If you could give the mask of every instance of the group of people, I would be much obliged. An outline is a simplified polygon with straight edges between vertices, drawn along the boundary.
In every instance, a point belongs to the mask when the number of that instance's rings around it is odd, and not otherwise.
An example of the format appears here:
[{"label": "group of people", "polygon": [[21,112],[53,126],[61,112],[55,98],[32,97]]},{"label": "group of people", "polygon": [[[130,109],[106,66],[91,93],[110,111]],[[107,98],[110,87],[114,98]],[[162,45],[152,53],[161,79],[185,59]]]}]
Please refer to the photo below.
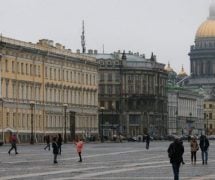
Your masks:
[{"label": "group of people", "polygon": [[[61,134],[57,134],[59,135],[57,136],[52,137],[52,146],[54,158],[53,163],[54,161],[54,164],[58,163],[57,160],[57,156],[62,153],[61,152],[62,141],[63,141]],[[78,137],[74,143],[76,145],[76,149],[79,156],[79,162],[82,162],[82,154],[83,144],[84,144],[82,139]],[[15,154],[18,154],[17,150],[17,146],[16,145],[18,140],[16,134],[12,134],[14,135],[11,135],[9,140],[11,145],[11,147],[8,152],[9,156],[13,149],[15,150]],[[45,142],[46,142],[46,146],[44,148],[45,151],[48,147],[49,152],[51,148],[51,143],[50,139],[51,139],[50,135],[46,135],[44,138]]]},{"label": "group of people", "polygon": [[[58,134],[57,138],[56,135],[54,138],[53,136],[53,140],[55,137],[55,140],[57,144],[58,150],[58,154],[61,154],[61,148],[63,139],[62,138],[61,134]],[[50,138],[51,140],[50,135],[46,135],[45,137],[44,135],[44,141],[46,142],[46,146],[44,148],[45,151],[48,147],[49,152],[50,150],[50,145],[51,147],[50,142],[51,144]]]},{"label": "group of people", "polygon": [[[172,165],[173,172],[174,176],[174,180],[178,180],[179,178],[179,169],[181,164],[184,164],[183,158],[184,148],[183,143],[180,139],[176,137],[173,143],[170,144],[168,150],[167,150],[169,158],[170,158],[170,162]],[[208,139],[205,135],[201,135],[199,145],[195,136],[192,137],[190,142],[191,160],[191,164],[196,164],[196,154],[200,147],[201,150],[202,162],[203,165],[207,165],[208,161],[208,149],[210,144]]]},{"label": "group of people", "polygon": [[[57,137],[53,137],[52,141],[52,145],[54,158],[54,164],[58,163],[57,160],[58,153],[59,154],[61,154],[61,150],[62,140],[61,136],[58,135],[58,139]],[[77,139],[74,143],[76,146],[77,152],[79,156],[79,162],[82,162],[82,154],[83,144],[83,140],[81,139]],[[59,136],[61,139],[60,143],[59,141]]]}]

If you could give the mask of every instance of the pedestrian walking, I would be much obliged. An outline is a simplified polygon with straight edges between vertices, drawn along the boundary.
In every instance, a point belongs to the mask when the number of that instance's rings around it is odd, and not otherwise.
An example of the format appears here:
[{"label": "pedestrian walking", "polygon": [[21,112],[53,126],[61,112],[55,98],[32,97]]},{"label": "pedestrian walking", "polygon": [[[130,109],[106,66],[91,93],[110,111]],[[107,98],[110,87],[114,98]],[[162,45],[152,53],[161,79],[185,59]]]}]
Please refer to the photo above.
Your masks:
[{"label": "pedestrian walking", "polygon": [[79,162],[82,162],[82,154],[83,144],[83,140],[81,139],[77,139],[79,140],[75,142],[77,152],[79,156]]},{"label": "pedestrian walking", "polygon": [[209,145],[209,140],[208,139],[205,135],[201,135],[200,138],[200,143],[199,143],[201,151],[202,161],[203,166],[205,163],[207,166],[208,160],[208,150],[210,143]]},{"label": "pedestrian walking", "polygon": [[62,142],[62,138],[61,134],[58,134],[58,137],[57,142],[59,154],[61,154],[61,150]]},{"label": "pedestrian walking", "polygon": [[58,163],[57,160],[58,150],[58,146],[56,140],[58,139],[55,137],[54,136],[52,140],[52,144],[54,159],[54,164]]},{"label": "pedestrian walking", "polygon": [[50,150],[50,136],[48,135],[45,136],[46,146],[44,148],[45,151],[48,147],[49,152]]},{"label": "pedestrian walking", "polygon": [[[183,140],[181,139],[179,139],[179,141],[182,145],[183,147]],[[185,163],[183,159],[183,155],[182,157],[182,165],[186,164]]]},{"label": "pedestrian walking", "polygon": [[191,148],[191,163],[195,165],[196,165],[196,154],[199,149],[199,147],[196,137],[195,136],[191,138],[190,146]]},{"label": "pedestrian walking", "polygon": [[12,134],[14,135],[10,136],[10,139],[11,147],[8,152],[9,156],[12,149],[13,150],[14,149],[15,150],[15,154],[18,154],[17,149],[17,145],[16,147],[17,141],[17,139],[16,134]]},{"label": "pedestrian walking", "polygon": [[148,133],[146,136],[146,149],[149,149],[150,139],[150,135]]},{"label": "pedestrian walking", "polygon": [[170,157],[170,162],[172,165],[173,172],[174,176],[174,180],[179,180],[179,173],[180,165],[182,162],[184,150],[184,147],[179,140],[179,139],[180,138],[176,137],[173,143],[171,143],[167,151],[168,153],[169,159]]}]

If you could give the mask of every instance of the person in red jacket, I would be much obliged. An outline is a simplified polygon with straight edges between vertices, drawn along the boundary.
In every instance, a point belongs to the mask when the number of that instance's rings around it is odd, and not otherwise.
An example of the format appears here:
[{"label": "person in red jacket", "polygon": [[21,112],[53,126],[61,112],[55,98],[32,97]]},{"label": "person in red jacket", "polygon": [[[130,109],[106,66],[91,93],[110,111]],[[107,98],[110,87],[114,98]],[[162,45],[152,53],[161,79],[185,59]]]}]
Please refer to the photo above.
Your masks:
[{"label": "person in red jacket", "polygon": [[12,149],[13,150],[14,149],[15,150],[15,154],[18,154],[17,149],[16,142],[17,144],[17,139],[16,134],[13,134],[10,138],[11,147],[8,152],[9,156]]},{"label": "person in red jacket", "polygon": [[79,158],[79,162],[82,162],[82,154],[83,144],[83,140],[81,139],[77,139],[79,140],[75,142],[76,148],[78,154],[80,159]]}]

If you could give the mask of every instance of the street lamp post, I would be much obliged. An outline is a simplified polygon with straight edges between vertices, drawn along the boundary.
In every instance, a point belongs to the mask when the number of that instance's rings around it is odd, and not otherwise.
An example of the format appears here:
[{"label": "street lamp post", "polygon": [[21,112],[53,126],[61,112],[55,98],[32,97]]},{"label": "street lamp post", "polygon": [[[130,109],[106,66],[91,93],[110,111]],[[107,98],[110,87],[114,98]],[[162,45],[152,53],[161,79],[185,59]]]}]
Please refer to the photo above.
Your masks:
[{"label": "street lamp post", "polygon": [[30,101],[31,115],[31,131],[30,140],[30,144],[34,144],[34,131],[33,133],[34,125],[33,120],[34,116],[34,112],[33,112],[35,104],[35,102],[34,101]]},{"label": "street lamp post", "polygon": [[103,133],[103,112],[105,108],[104,107],[100,107],[101,113],[102,113],[101,116],[101,126],[100,124],[101,128],[101,142],[103,143],[104,142]]},{"label": "street lamp post", "polygon": [[189,130],[189,135],[191,135],[193,127],[191,127],[192,122],[193,124],[192,117],[192,113],[190,112],[189,114],[190,120],[189,124],[190,123],[189,127],[190,125]]},{"label": "street lamp post", "polygon": [[206,121],[206,135],[208,136],[209,133],[207,132],[209,131],[208,124],[209,117],[207,113],[206,118],[207,118]]},{"label": "street lamp post", "polygon": [[67,143],[67,136],[66,132],[67,122],[66,124],[67,116],[66,115],[68,104],[65,104],[63,105],[64,109],[64,143]]},{"label": "street lamp post", "polygon": [[176,125],[176,134],[178,134],[178,111],[175,112]]}]

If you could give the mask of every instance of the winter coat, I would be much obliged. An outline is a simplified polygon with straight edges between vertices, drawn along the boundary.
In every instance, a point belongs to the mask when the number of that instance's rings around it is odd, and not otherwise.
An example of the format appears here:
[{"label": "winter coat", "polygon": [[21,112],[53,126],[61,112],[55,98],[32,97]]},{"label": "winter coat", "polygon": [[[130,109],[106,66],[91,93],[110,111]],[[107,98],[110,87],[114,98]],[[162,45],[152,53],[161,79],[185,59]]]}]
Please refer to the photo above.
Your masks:
[{"label": "winter coat", "polygon": [[170,163],[181,163],[183,160],[182,155],[183,157],[184,150],[184,146],[182,145],[183,144],[178,141],[180,140],[176,140],[172,143],[171,143],[167,151],[170,159]]},{"label": "winter coat", "polygon": [[209,145],[209,141],[206,136],[201,136],[200,139],[200,145],[199,143],[201,150],[202,151],[207,151],[210,144]]},{"label": "winter coat", "polygon": [[191,152],[195,152],[198,151],[199,147],[199,146],[196,140],[191,140],[190,144],[191,150]]},{"label": "winter coat", "polygon": [[57,142],[58,146],[62,145],[62,138],[63,137],[59,136]]},{"label": "winter coat", "polygon": [[58,146],[56,142],[53,142],[52,145],[53,150],[53,154],[58,154]]},{"label": "winter coat", "polygon": [[77,152],[80,153],[78,152],[82,152],[83,146],[83,141],[79,141],[75,143]]}]

